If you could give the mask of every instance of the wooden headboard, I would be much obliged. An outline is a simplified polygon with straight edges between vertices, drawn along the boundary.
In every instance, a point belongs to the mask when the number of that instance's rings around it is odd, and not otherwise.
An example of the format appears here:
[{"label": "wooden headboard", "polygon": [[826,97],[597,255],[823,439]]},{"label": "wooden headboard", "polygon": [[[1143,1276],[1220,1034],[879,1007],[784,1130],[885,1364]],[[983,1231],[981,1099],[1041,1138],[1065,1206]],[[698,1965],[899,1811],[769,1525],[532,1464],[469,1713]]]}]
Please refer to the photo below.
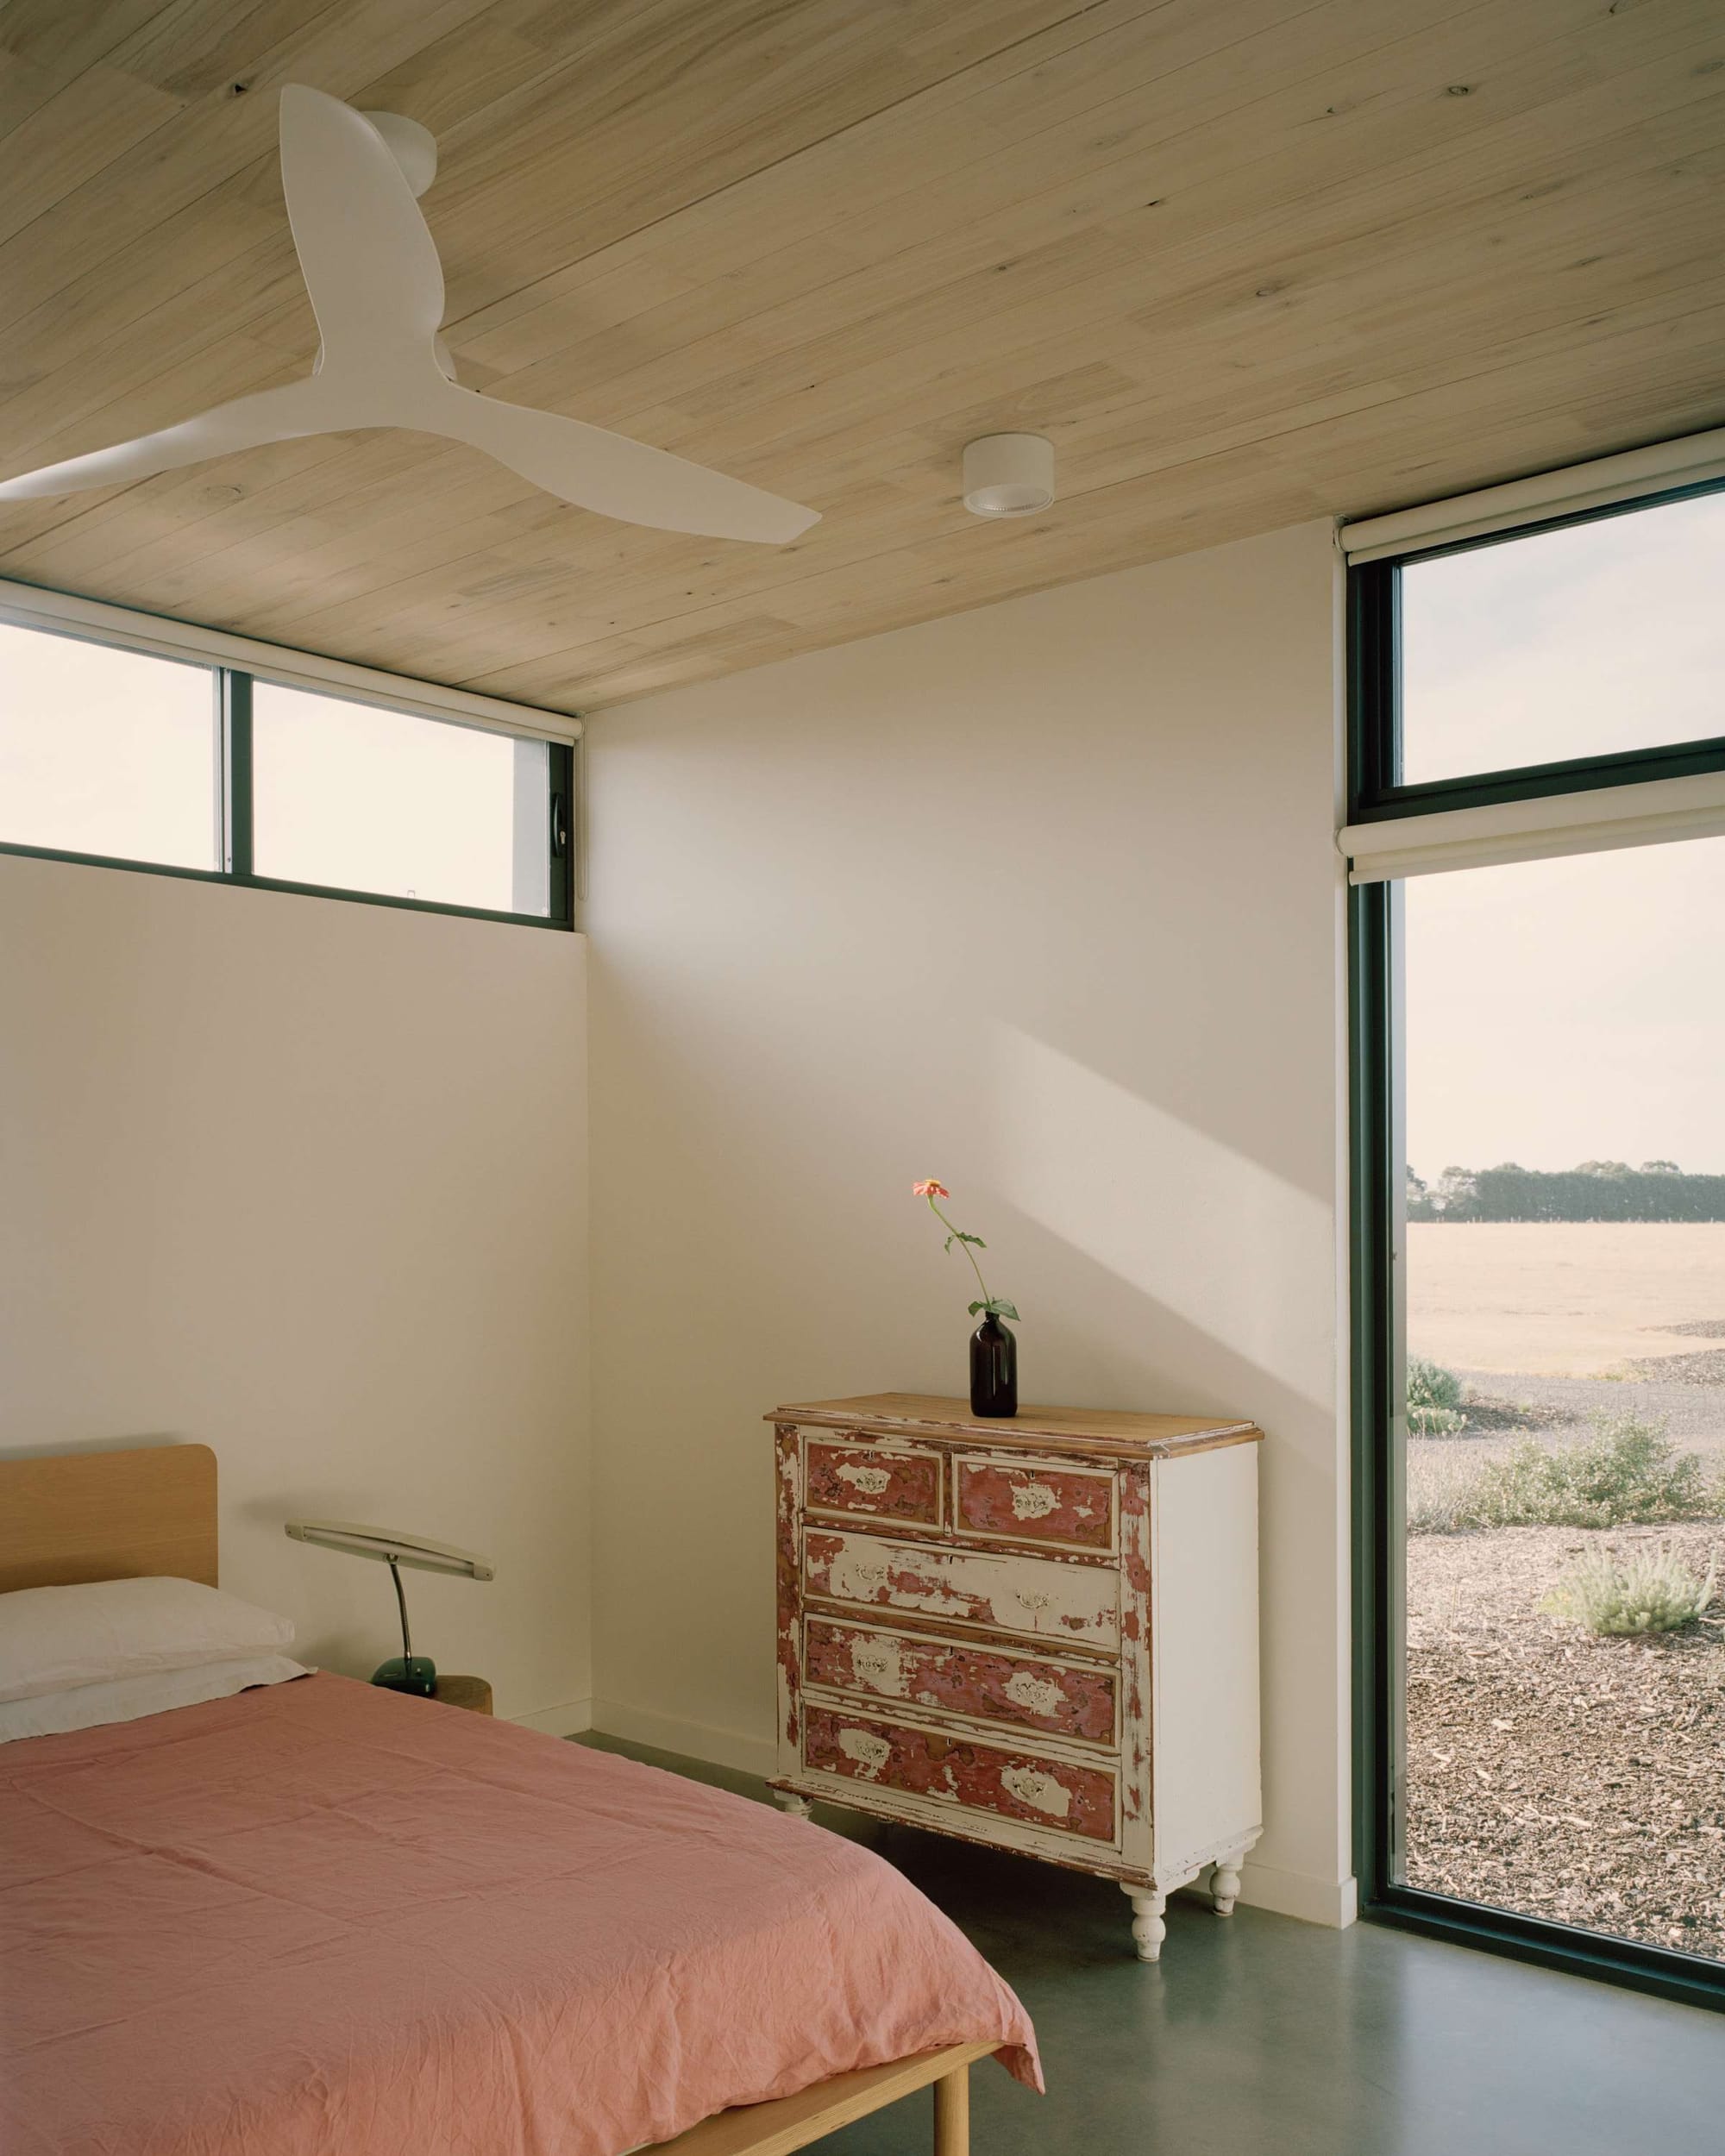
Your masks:
[{"label": "wooden headboard", "polygon": [[0,1591],[159,1574],[217,1584],[216,1461],[210,1447],[184,1445],[0,1460]]}]

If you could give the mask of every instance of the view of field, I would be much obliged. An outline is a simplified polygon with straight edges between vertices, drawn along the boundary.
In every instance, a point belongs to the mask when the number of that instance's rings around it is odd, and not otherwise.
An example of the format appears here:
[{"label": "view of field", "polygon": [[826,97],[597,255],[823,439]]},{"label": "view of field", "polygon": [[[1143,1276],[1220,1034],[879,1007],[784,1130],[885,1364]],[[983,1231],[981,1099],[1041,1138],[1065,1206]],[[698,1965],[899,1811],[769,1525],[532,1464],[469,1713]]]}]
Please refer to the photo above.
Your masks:
[{"label": "view of field", "polygon": [[1725,1958],[1725,1600],[1666,1629],[1648,1629],[1632,1609],[1619,1636],[1577,1620],[1576,1569],[1604,1561],[1613,1580],[1640,1560],[1700,1595],[1716,1551],[1725,1563],[1725,1222],[1412,1222],[1407,1279],[1409,1368],[1406,1877],[1416,1886],[1716,1958]]}]

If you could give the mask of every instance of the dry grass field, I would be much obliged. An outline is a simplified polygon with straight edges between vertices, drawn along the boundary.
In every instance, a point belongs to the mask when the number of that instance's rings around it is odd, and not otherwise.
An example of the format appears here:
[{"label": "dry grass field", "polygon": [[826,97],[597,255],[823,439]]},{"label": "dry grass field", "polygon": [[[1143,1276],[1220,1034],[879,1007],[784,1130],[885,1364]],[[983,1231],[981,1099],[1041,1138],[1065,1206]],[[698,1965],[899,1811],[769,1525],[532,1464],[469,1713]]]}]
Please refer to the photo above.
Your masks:
[{"label": "dry grass field", "polygon": [[1678,1328],[1717,1323],[1725,1345],[1725,1223],[1421,1223],[1408,1227],[1408,1327],[1411,1351],[1452,1369],[1597,1378],[1647,1359],[1691,1354],[1698,1335]]}]

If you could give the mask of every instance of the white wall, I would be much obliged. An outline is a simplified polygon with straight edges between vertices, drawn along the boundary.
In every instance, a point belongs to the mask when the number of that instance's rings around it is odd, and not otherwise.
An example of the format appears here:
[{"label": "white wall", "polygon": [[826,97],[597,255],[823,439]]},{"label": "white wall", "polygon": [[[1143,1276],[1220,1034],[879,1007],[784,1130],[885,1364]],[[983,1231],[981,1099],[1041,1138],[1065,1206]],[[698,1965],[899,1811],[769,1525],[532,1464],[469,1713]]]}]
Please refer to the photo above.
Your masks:
[{"label": "white wall", "polygon": [[0,858],[0,1448],[22,1451],[156,1436],[207,1441],[220,1458],[223,1584],[295,1617],[303,1658],[360,1675],[400,1646],[383,1568],[287,1542],[281,1522],[298,1513],[376,1521],[484,1551],[498,1565],[493,1584],[410,1576],[416,1647],[448,1667],[492,1677],[500,1712],[579,1724],[589,1694],[583,939],[502,924],[27,859]]},{"label": "white wall", "polygon": [[1020,1306],[1022,1388],[1030,1401],[1248,1413],[1263,1423],[1267,1831],[1246,1883],[1258,1902],[1332,1922],[1350,1915],[1346,1809],[1346,1474],[1338,1376],[1339,868],[1333,846],[1339,690],[1335,557],[1328,526],[1314,524],[966,614],[602,713],[591,729],[597,1677],[599,1726],[750,1766],[770,1758],[772,1599],[768,1409],[793,1399],[889,1388],[963,1392],[969,1279],[909,1189],[924,1175],[950,1184],[957,1220],[988,1238],[988,1283]]}]

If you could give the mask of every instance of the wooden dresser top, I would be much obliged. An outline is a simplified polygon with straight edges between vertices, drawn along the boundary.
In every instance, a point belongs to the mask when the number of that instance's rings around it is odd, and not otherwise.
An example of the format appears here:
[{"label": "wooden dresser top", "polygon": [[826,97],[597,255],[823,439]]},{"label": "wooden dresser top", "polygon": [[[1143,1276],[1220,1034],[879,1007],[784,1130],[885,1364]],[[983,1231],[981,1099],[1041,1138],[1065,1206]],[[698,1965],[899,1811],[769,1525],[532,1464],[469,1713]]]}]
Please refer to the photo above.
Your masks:
[{"label": "wooden dresser top", "polygon": [[963,1399],[895,1393],[780,1406],[763,1419],[773,1423],[829,1426],[879,1435],[923,1436],[987,1445],[990,1448],[1048,1450],[1141,1458],[1169,1457],[1261,1439],[1264,1432],[1252,1422],[1224,1418],[1035,1407],[1024,1407],[1012,1419],[976,1418]]}]

